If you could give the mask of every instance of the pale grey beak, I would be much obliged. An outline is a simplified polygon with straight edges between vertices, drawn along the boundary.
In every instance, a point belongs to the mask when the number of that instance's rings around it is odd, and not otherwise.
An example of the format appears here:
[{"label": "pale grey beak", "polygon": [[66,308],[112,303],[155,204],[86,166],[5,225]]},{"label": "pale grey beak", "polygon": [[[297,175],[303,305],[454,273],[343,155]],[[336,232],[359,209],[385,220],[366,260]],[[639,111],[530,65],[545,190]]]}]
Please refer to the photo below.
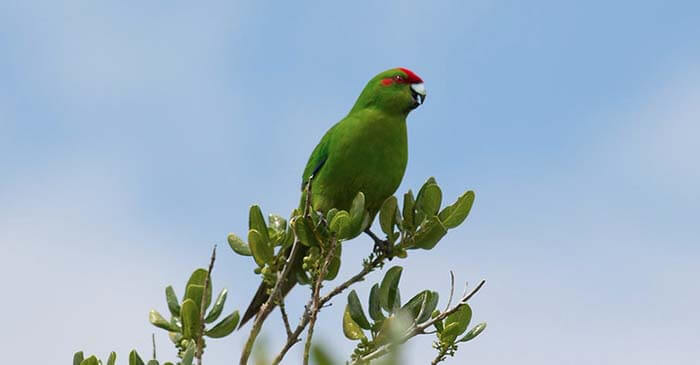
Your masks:
[{"label": "pale grey beak", "polygon": [[419,105],[421,105],[424,101],[426,97],[426,90],[423,83],[419,83],[417,84],[411,84],[410,88],[411,90],[414,101]]}]

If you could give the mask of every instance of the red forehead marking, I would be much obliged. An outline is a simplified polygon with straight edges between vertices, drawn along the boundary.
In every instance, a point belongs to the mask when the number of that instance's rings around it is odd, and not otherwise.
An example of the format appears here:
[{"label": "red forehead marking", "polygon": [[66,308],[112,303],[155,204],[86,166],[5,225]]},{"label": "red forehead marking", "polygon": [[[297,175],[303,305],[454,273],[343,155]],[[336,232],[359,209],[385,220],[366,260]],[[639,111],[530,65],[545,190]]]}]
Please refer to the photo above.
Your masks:
[{"label": "red forehead marking", "polygon": [[423,83],[423,81],[420,77],[410,70],[406,68],[400,67],[401,68],[397,68],[407,74],[407,81],[410,83]]}]

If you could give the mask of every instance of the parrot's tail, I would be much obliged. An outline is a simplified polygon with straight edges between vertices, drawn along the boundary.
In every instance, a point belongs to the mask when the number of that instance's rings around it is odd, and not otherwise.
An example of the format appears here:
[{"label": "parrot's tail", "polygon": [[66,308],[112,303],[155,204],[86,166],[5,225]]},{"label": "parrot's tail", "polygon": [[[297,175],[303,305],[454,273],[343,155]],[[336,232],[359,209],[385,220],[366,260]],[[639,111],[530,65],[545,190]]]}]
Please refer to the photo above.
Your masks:
[{"label": "parrot's tail", "polygon": [[[260,285],[255,295],[251,301],[242,318],[238,327],[239,329],[245,325],[249,320],[257,315],[262,305],[268,300],[269,296],[268,291],[269,293],[272,289],[263,282]],[[281,289],[281,296],[284,297],[288,294],[297,282],[293,276],[285,282]],[[267,315],[273,311],[269,311],[262,319],[264,321]],[[276,304],[273,301],[273,309]]]},{"label": "parrot's tail", "polygon": [[266,302],[269,297],[268,292],[271,289],[263,281],[260,285],[256,293],[252,299],[243,316],[238,328],[240,329],[242,327],[252,318],[257,315],[261,306]]}]

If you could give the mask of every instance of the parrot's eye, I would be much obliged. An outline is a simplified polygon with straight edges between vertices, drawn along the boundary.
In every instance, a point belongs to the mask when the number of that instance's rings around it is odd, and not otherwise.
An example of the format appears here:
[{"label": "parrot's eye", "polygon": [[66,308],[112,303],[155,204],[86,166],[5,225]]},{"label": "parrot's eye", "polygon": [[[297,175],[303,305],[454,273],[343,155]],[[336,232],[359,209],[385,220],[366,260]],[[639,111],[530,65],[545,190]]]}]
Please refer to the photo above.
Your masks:
[{"label": "parrot's eye", "polygon": [[400,82],[404,81],[403,77],[399,75],[395,75],[397,76],[394,76],[394,79],[399,82]]}]

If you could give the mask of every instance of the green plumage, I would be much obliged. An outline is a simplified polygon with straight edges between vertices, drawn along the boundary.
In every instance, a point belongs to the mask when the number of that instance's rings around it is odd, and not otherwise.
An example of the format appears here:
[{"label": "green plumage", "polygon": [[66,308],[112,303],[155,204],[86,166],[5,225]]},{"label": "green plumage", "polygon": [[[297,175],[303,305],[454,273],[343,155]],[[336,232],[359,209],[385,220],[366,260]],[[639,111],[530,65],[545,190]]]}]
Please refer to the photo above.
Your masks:
[{"label": "green plumage", "polygon": [[[408,113],[420,104],[411,86],[416,81],[402,69],[392,69],[376,75],[366,86],[348,115],[328,130],[311,154],[302,176],[302,191],[313,174],[311,203],[314,209],[325,213],[332,208],[349,210],[352,200],[361,190],[365,195],[365,205],[372,219],[375,216],[384,200],[393,194],[401,183],[407,163],[408,155],[406,117]],[[260,306],[267,298],[266,287],[262,284],[241,321],[241,325],[256,314]],[[285,295],[296,282],[295,277],[290,277],[282,291]],[[305,253],[300,251],[300,257],[294,261],[299,263]],[[305,200],[303,192],[300,204],[302,208]]]}]

